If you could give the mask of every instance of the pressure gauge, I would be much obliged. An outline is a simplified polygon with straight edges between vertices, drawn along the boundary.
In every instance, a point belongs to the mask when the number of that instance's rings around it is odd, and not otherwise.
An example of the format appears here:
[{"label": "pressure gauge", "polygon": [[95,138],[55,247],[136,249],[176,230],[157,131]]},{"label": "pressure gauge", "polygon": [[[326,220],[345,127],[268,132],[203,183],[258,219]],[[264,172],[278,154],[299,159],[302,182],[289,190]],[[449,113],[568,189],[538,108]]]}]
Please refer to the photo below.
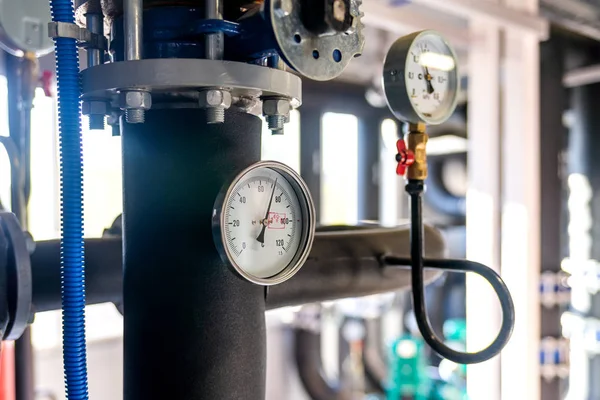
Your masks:
[{"label": "pressure gauge", "polygon": [[459,78],[456,54],[448,43],[438,32],[426,30],[398,39],[392,46],[387,54],[384,66],[383,83],[387,102],[389,107],[396,117],[403,121],[416,124],[421,122],[433,125],[440,124],[447,120],[455,110],[459,91]]},{"label": "pressure gauge", "polygon": [[286,165],[276,162],[266,161],[257,163],[243,171],[225,188],[216,200],[213,216],[213,229],[215,244],[225,262],[244,278],[254,283],[265,285],[274,285],[285,281],[293,276],[302,266],[306,260],[312,246],[316,222],[313,202],[307,187],[299,175]]}]

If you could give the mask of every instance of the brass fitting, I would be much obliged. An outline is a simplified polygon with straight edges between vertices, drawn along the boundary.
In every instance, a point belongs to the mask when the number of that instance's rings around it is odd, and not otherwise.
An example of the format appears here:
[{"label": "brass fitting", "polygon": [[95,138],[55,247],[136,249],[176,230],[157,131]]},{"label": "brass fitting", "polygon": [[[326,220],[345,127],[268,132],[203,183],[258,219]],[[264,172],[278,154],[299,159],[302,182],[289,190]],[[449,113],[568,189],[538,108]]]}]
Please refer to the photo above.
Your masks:
[{"label": "brass fitting", "polygon": [[408,133],[407,131],[406,140],[408,150],[412,151],[414,155],[414,163],[408,167],[407,175],[406,178],[410,180],[425,180],[428,175],[426,149],[426,145],[428,140],[428,136],[426,133],[426,125],[422,123],[416,124],[409,124]]}]

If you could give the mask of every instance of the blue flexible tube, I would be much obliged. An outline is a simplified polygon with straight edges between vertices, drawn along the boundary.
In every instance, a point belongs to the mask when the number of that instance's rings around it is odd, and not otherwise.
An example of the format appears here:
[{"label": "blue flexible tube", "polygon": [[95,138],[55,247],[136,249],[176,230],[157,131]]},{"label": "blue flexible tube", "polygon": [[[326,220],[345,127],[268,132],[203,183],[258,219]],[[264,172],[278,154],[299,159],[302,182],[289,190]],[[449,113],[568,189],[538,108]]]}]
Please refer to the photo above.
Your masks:
[{"label": "blue flexible tube", "polygon": [[[62,226],[61,255],[61,274],[63,321],[63,359],[67,400],[88,400],[88,391],[85,328],[85,284],[84,261],[83,222],[83,169],[79,93],[79,65],[77,44],[73,38],[55,38],[57,73],[60,144],[61,192],[61,216]],[[53,21],[57,22],[74,23],[74,8],[71,0],[50,0]]]}]

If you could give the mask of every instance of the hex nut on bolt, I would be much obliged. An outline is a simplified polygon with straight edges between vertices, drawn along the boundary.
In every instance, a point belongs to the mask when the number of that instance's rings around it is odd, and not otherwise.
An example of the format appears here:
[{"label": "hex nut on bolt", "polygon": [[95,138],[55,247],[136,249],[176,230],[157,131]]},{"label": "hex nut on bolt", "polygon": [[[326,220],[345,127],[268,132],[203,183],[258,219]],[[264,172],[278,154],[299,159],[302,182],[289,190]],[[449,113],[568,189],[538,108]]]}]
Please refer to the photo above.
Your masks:
[{"label": "hex nut on bolt", "polygon": [[133,124],[144,123],[145,121],[145,111],[150,109],[152,105],[152,98],[150,92],[140,91],[124,91],[120,93],[119,100],[119,104],[121,109],[125,110],[125,119],[127,123]]},{"label": "hex nut on bolt", "polygon": [[89,116],[89,130],[103,130],[105,126],[105,122],[104,121],[105,115],[109,113],[108,106],[107,102],[91,100],[87,101],[82,101],[82,114]]},{"label": "hex nut on bolt", "polygon": [[207,123],[210,124],[223,123],[225,118],[225,110],[231,107],[232,101],[231,93],[227,90],[219,89],[210,89],[199,92],[199,107],[206,110]]},{"label": "hex nut on bolt", "polygon": [[120,93],[119,100],[119,104],[120,108],[126,110],[130,109],[143,110],[149,110],[152,105],[152,98],[150,92],[138,91],[124,91]]},{"label": "hex nut on bolt", "polygon": [[274,116],[278,115],[285,116],[289,115],[291,108],[290,101],[286,99],[281,98],[277,99],[265,99],[263,102],[263,116]]},{"label": "hex nut on bolt", "polygon": [[96,101],[93,100],[89,101],[82,101],[82,115],[106,115],[108,112],[108,106],[106,102],[102,101]]},{"label": "hex nut on bolt", "polygon": [[269,129],[275,134],[282,134],[284,126],[289,120],[291,105],[289,100],[284,98],[275,98],[271,99],[263,99],[263,114],[266,118]]}]

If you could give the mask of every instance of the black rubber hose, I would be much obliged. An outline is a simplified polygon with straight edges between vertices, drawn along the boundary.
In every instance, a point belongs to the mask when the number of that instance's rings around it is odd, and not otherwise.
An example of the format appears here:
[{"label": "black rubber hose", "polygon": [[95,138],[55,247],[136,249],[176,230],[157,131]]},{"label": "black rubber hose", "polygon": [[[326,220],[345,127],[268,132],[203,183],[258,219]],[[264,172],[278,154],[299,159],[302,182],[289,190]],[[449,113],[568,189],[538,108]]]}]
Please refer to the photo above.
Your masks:
[{"label": "black rubber hose", "polygon": [[[479,263],[463,260],[423,260],[423,238],[422,205],[423,181],[417,180],[410,180],[406,187],[411,199],[411,259],[388,256],[382,258],[383,265],[411,265],[413,300],[413,306],[418,327],[426,343],[441,356],[459,364],[472,364],[485,361],[497,355],[507,343],[511,336],[514,325],[514,305],[509,291],[502,279],[495,271]],[[429,268],[457,272],[473,272],[478,274],[489,282],[498,296],[501,306],[503,318],[499,334],[487,348],[475,353],[460,352],[447,347],[433,330],[427,314],[424,290],[425,285],[423,272],[424,268]]]},{"label": "black rubber hose", "polygon": [[306,329],[294,328],[295,347],[294,351],[299,377],[307,393],[312,400],[349,400],[352,398],[340,386],[329,382],[323,375],[321,357],[320,334]]},{"label": "black rubber hose", "polygon": [[[468,353],[458,352],[445,346],[429,326],[424,301],[420,304],[420,309],[415,307],[419,328],[423,334],[425,341],[437,352],[443,357],[460,364],[472,364],[486,361],[499,353],[508,342],[512,334],[515,318],[514,304],[505,283],[495,271],[484,265],[471,261],[464,260],[427,259],[423,260],[424,269],[433,269],[454,272],[472,272],[478,274],[488,281],[498,296],[500,303],[503,317],[500,330],[495,340],[485,349],[476,353]],[[384,256],[381,261],[388,266],[410,266],[411,259],[392,256]],[[413,289],[413,302],[415,297],[423,297],[423,290]],[[413,276],[422,274],[422,269],[420,274],[413,272]]]},{"label": "black rubber hose", "polygon": [[385,393],[385,382],[387,378],[387,368],[385,359],[381,354],[382,349],[381,336],[381,318],[377,319],[365,319],[364,322],[366,329],[366,338],[363,350],[363,361],[365,373],[365,377],[370,385],[377,391],[381,393]]}]

